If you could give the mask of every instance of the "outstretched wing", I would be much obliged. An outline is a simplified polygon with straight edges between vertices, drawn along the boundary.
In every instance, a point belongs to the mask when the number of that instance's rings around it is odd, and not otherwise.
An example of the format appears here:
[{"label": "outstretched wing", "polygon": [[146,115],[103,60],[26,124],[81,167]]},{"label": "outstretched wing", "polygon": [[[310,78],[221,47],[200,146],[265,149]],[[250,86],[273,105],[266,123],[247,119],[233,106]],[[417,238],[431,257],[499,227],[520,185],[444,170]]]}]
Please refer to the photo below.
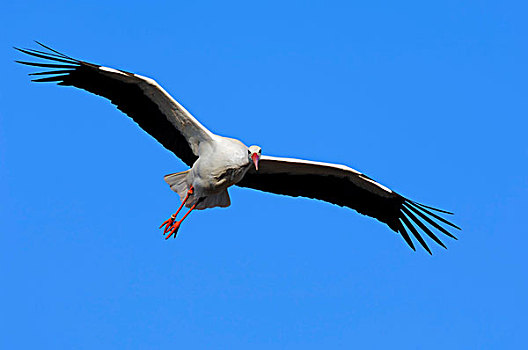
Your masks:
[{"label": "outstretched wing", "polygon": [[31,81],[37,82],[55,82],[59,85],[74,86],[109,99],[119,109],[129,116],[144,130],[152,136],[166,148],[172,152],[190,166],[197,160],[200,143],[209,142],[213,139],[214,135],[202,125],[161,87],[152,79],[135,74],[74,59],[37,42],[41,46],[49,51],[47,52],[29,49],[16,49],[26,54],[47,60],[42,63],[19,61],[15,62],[27,65],[45,68],[49,70],[30,74],[34,76],[42,76]]},{"label": "outstretched wing", "polygon": [[[388,225],[393,231],[400,233],[410,247],[415,250],[409,231],[431,255],[431,251],[420,234],[418,228],[442,247],[447,248],[434,233],[434,229],[452,238],[457,239],[451,233],[439,224],[439,222],[460,230],[460,228],[435,213],[453,214],[445,211],[423,205],[405,198],[357,171],[349,167],[342,165],[302,160],[297,159],[262,156],[259,162],[259,171],[252,168],[237,185],[273,193],[297,197],[298,196],[312,198],[351,208],[364,215],[372,217]],[[433,228],[427,227],[426,222]]]}]

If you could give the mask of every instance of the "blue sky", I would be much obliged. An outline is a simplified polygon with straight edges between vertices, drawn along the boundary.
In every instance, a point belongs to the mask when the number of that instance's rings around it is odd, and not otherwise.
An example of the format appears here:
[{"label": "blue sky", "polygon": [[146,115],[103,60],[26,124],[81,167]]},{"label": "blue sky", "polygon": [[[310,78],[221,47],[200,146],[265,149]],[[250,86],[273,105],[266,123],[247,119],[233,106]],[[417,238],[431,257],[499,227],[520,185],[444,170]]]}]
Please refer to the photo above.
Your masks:
[{"label": "blue sky", "polygon": [[[0,290],[0,347],[7,349],[42,348],[109,349],[182,348],[211,349],[329,348],[474,349],[520,348],[525,343],[528,284],[525,252],[528,241],[525,223],[528,189],[527,102],[528,50],[525,2],[456,1],[342,2],[196,2],[155,3],[115,1],[110,3],[50,1],[6,3],[0,15],[0,60],[4,68],[0,90]],[[411,251],[400,237],[376,221],[346,209],[316,201],[282,197],[239,188],[231,189],[232,207],[193,213],[182,227],[176,240],[165,241],[157,227],[180,203],[162,179],[164,175],[187,167],[105,100],[77,89],[28,83],[31,69],[12,62],[22,57],[11,46],[34,47],[32,40],[39,40],[74,57],[153,77],[213,132],[261,145],[265,154],[346,163],[414,200],[455,211],[454,221],[463,228],[458,241],[446,239],[448,251],[434,245],[432,254]]]}]

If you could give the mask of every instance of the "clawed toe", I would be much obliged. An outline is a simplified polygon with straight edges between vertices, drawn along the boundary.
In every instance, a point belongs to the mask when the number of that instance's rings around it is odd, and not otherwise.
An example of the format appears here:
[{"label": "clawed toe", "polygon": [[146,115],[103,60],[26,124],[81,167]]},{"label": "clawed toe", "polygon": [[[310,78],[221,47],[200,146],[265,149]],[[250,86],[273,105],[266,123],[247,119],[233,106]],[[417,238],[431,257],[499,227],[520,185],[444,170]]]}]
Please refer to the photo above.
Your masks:
[{"label": "clawed toe", "polygon": [[185,219],[196,207],[204,198],[199,198],[197,202],[193,204],[189,210],[179,221],[175,221],[177,215],[187,200],[189,195],[193,194],[193,188],[191,187],[187,196],[180,206],[177,212],[174,214],[167,220],[161,224],[160,229],[165,226],[163,231],[163,235],[167,234],[166,239],[174,235],[175,238],[181,224]]},{"label": "clawed toe", "polygon": [[168,235],[164,238],[167,239],[173,235],[173,233],[175,238],[181,223],[180,221],[177,222],[175,222],[173,226],[169,227],[166,227],[169,229],[165,232],[168,232]]},{"label": "clawed toe", "polygon": [[163,235],[168,234],[165,238],[166,240],[174,234],[174,238],[176,235],[180,226],[181,222],[182,221],[175,221],[176,215],[177,214],[173,214],[170,218],[165,221],[160,227],[160,229],[164,227],[165,226],[164,230],[163,231]]}]

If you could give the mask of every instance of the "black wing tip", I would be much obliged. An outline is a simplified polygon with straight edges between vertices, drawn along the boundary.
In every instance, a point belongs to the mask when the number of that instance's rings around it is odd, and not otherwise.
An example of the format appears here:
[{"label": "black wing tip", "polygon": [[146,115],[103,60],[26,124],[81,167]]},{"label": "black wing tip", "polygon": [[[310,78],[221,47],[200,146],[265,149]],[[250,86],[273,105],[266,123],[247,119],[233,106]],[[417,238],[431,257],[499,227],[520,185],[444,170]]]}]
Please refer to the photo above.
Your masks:
[{"label": "black wing tip", "polygon": [[49,51],[41,51],[33,49],[20,48],[13,46],[14,49],[22,53],[32,57],[45,60],[40,62],[35,62],[20,60],[15,60],[14,62],[24,65],[47,69],[47,70],[35,73],[29,73],[30,76],[49,75],[48,77],[39,78],[30,80],[33,82],[51,82],[62,83],[67,76],[81,66],[81,61],[72,58],[52,49],[45,45],[37,41],[35,42]]},{"label": "black wing tip", "polygon": [[416,249],[410,237],[403,224],[400,219],[400,221],[398,223],[398,231],[404,239],[407,244],[412,250],[416,252]]},{"label": "black wing tip", "polygon": [[66,74],[62,75],[56,75],[48,77],[43,78],[33,79],[30,81],[35,82],[62,82],[69,76]]},{"label": "black wing tip", "polygon": [[49,50],[54,51],[54,50],[44,44],[37,40],[33,40],[34,42],[40,46]]},{"label": "black wing tip", "polygon": [[[463,230],[460,227],[445,219],[429,210],[429,209],[433,207],[428,207],[407,199],[406,199],[403,204],[408,206],[412,211],[418,213],[422,212],[441,222],[459,230]],[[448,214],[451,212],[446,212],[444,213]],[[431,209],[434,210],[436,209]]]},{"label": "black wing tip", "polygon": [[427,206],[421,204],[407,199],[403,197],[399,207],[398,223],[392,228],[396,231],[401,234],[404,239],[411,249],[416,250],[411,240],[411,234],[430,255],[433,255],[431,250],[425,241],[421,234],[425,234],[432,240],[440,246],[447,250],[447,246],[438,238],[434,229],[457,241],[459,239],[451,233],[444,227],[438,223],[443,223],[461,231],[461,228],[431,211],[435,211],[446,214],[453,215],[453,213],[443,210]]},{"label": "black wing tip", "polygon": [[41,63],[25,61],[15,60],[16,63],[18,63],[31,66],[47,68],[75,68],[79,67],[73,64],[57,64],[45,63]]},{"label": "black wing tip", "polygon": [[418,202],[405,198],[405,201],[410,202],[416,205],[438,212],[449,215],[454,215],[454,213],[443,209],[441,209],[434,207],[428,206]]},{"label": "black wing tip", "polygon": [[402,206],[401,210],[403,211],[403,215],[405,215],[413,222],[418,225],[421,230],[434,241],[441,246],[447,249],[447,248],[444,244],[433,232],[430,228],[429,228],[412,213],[409,209],[404,206]]},{"label": "black wing tip", "polygon": [[35,42],[42,47],[48,51],[42,51],[34,49],[24,48],[13,46],[13,49],[28,55],[48,60],[55,61],[63,62],[71,64],[78,64],[82,63],[80,61],[51,48],[51,47],[45,45],[40,42],[35,40]]},{"label": "black wing tip", "polygon": [[432,255],[432,253],[430,249],[425,241],[416,228],[405,215],[401,215],[400,219],[402,220],[404,224],[411,232],[415,238],[428,253]]},{"label": "black wing tip", "polygon": [[65,58],[71,59],[72,60],[76,60],[58,51],[51,48],[52,47],[47,46],[40,42],[36,40],[34,40],[35,42],[36,43],[42,47],[59,55]]}]

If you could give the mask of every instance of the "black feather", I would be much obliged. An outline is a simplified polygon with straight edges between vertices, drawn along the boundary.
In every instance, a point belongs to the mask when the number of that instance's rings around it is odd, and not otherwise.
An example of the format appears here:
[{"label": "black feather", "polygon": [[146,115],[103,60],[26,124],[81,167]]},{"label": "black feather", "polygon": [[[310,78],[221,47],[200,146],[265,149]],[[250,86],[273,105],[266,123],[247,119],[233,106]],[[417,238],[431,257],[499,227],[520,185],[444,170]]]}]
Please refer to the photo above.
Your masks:
[{"label": "black feather", "polygon": [[46,54],[42,54],[29,51],[30,50],[22,49],[14,47],[14,49],[27,54],[30,55],[37,57],[55,61],[60,62],[72,64],[76,64],[77,62],[72,60],[50,56]]},{"label": "black feather", "polygon": [[439,212],[444,213],[449,215],[453,215],[453,213],[448,211],[433,207],[425,205],[421,203],[416,202],[411,200],[407,200],[410,202],[419,206],[433,210]]},{"label": "black feather", "polygon": [[35,41],[37,44],[45,48],[46,49],[51,51],[65,58],[71,59],[76,61],[76,60],[66,55],[51,48],[43,44],[38,41]]},{"label": "black feather", "polygon": [[73,60],[74,61],[79,62],[79,61],[72,58],[66,58],[65,56],[61,56],[54,53],[41,51],[40,50],[30,49],[26,48],[25,50],[50,56],[58,58]]},{"label": "black feather", "polygon": [[427,222],[446,235],[456,240],[457,240],[457,237],[453,235],[443,227],[438,224],[421,212],[420,211],[419,209],[409,206],[409,204],[405,203],[403,204],[413,211],[414,211],[414,213],[418,215]]},{"label": "black feather", "polygon": [[438,244],[442,246],[443,248],[447,249],[447,248],[439,238],[435,235],[434,235],[432,231],[417,218],[416,217],[412,212],[405,207],[403,207],[402,210],[407,216],[421,228],[424,233],[425,233]]},{"label": "black feather", "polygon": [[412,224],[407,218],[405,215],[402,215],[401,218],[405,224],[409,229],[415,237],[429,254],[432,255],[432,253],[425,241],[421,236],[414,226]]},{"label": "black feather", "polygon": [[445,219],[439,216],[424,208],[417,205],[413,202],[409,201],[408,203],[412,206],[418,208],[424,212],[440,221],[455,228],[459,230],[461,230],[460,227],[459,227]]},{"label": "black feather", "polygon": [[30,62],[22,61],[15,61],[15,62],[26,65],[39,67],[50,68],[76,68],[76,66],[72,65],[61,65],[57,64],[41,63]]},{"label": "black feather", "polygon": [[399,231],[402,236],[408,245],[415,251],[416,251],[415,247],[412,241],[403,224],[400,220],[399,223]]},{"label": "black feather", "polygon": [[33,79],[32,82],[52,82],[63,81],[69,76],[67,75],[55,75],[57,76],[45,77],[46,78]]},{"label": "black feather", "polygon": [[73,69],[69,69],[65,70],[53,70],[40,72],[34,73],[30,73],[27,75],[33,76],[38,75],[42,75],[59,74],[68,73],[68,74],[74,71]]}]

